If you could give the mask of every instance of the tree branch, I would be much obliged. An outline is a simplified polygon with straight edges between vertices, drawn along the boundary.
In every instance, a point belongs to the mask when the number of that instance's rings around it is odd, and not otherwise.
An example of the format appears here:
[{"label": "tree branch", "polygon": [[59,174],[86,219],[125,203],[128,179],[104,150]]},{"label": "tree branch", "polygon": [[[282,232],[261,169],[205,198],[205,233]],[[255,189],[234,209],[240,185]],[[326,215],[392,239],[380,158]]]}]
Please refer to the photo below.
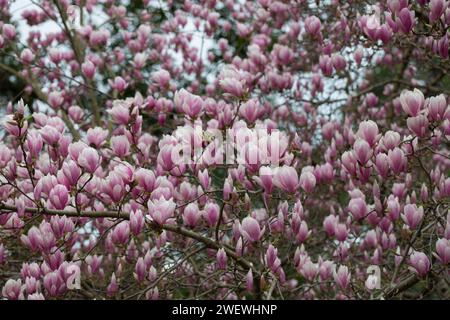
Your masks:
[{"label": "tree branch", "polygon": [[[246,270],[251,269],[259,277],[260,273],[249,261],[237,255],[233,250],[214,241],[214,240],[180,226],[167,224],[161,225],[154,223],[153,221],[147,220],[147,225],[154,230],[164,230],[176,233],[195,240],[202,243],[208,247],[216,250],[223,248],[228,256],[234,260],[239,265]],[[78,212],[76,211],[47,209],[43,209],[26,207],[25,212],[42,214],[45,215],[53,215],[73,217],[105,218],[118,218],[126,220],[129,220],[130,214],[126,212],[106,211],[82,211]],[[0,204],[0,211],[16,211],[18,207],[1,203]],[[261,295],[259,283],[259,278],[255,283],[256,290],[255,291],[257,298],[260,299]]]}]

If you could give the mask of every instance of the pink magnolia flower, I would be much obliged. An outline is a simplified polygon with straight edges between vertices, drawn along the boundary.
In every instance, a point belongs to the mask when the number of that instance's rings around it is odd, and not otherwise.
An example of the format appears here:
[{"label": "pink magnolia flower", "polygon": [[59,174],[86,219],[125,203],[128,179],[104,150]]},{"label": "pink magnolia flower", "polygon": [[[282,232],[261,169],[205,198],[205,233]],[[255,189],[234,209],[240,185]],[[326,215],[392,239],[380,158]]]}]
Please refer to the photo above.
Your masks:
[{"label": "pink magnolia flower", "polygon": [[353,147],[357,160],[363,165],[365,165],[371,158],[373,154],[373,151],[369,144],[365,140],[359,139],[354,143]]},{"label": "pink magnolia flower", "polygon": [[246,288],[248,292],[252,292],[253,291],[254,281],[252,269],[249,269],[249,270],[246,276]]},{"label": "pink magnolia flower", "polygon": [[160,86],[158,87],[164,88],[168,86],[170,81],[170,73],[166,70],[162,69],[152,74],[152,80]]},{"label": "pink magnolia flower", "polygon": [[53,146],[57,145],[61,137],[61,133],[52,126],[48,125],[45,126],[39,130],[41,136],[45,143],[49,145]]},{"label": "pink magnolia flower", "polygon": [[317,36],[320,34],[321,28],[321,21],[315,16],[310,16],[305,19],[305,29],[310,35]]},{"label": "pink magnolia flower", "polygon": [[175,211],[176,205],[171,197],[168,201],[162,196],[158,199],[148,201],[148,211],[151,218],[157,223],[161,225],[167,222],[171,218],[172,218]]},{"label": "pink magnolia flower", "polygon": [[80,123],[82,120],[85,114],[82,108],[78,106],[74,105],[75,106],[70,106],[68,110],[68,113],[71,119],[76,123]]},{"label": "pink magnolia flower", "polygon": [[421,138],[425,137],[428,130],[428,127],[429,123],[427,117],[424,115],[420,115],[413,117],[409,117],[407,120],[407,125],[410,130],[416,135]]},{"label": "pink magnolia flower", "polygon": [[343,167],[351,174],[354,175],[356,174],[357,164],[357,159],[355,155],[355,152],[351,151],[345,151],[342,155],[341,159]]},{"label": "pink magnolia flower", "polygon": [[105,180],[103,186],[103,192],[108,195],[111,199],[113,201],[117,203],[121,203],[120,202],[124,196],[126,191],[125,189],[125,185],[122,178],[118,173],[114,172],[110,172],[108,176]]},{"label": "pink magnolia flower", "polygon": [[311,193],[314,189],[316,185],[316,179],[313,173],[308,171],[301,173],[299,181],[299,184],[304,191],[308,193]]},{"label": "pink magnolia flower", "polygon": [[297,171],[293,167],[284,165],[284,166],[276,168],[275,170],[273,182],[276,186],[282,189],[287,192],[291,193],[295,193],[299,186],[299,181]]},{"label": "pink magnolia flower", "polygon": [[34,132],[27,135],[26,145],[32,157],[38,157],[43,147],[43,140],[40,134]]},{"label": "pink magnolia flower", "polygon": [[54,297],[56,297],[62,295],[67,289],[66,284],[64,280],[57,271],[53,271],[46,274],[43,279],[43,285],[47,292],[49,296]]},{"label": "pink magnolia flower", "polygon": [[91,46],[96,46],[105,45],[107,42],[110,36],[109,31],[104,29],[102,30],[95,30],[91,32],[89,32],[89,42]]},{"label": "pink magnolia flower", "polygon": [[52,229],[54,236],[58,239],[62,237],[65,233],[69,233],[73,231],[74,227],[74,225],[73,221],[69,218],[65,216],[52,216],[50,220],[51,229]]},{"label": "pink magnolia flower", "polygon": [[142,190],[146,192],[150,192],[154,190],[156,178],[154,172],[148,169],[143,168],[139,168],[139,169],[135,171],[134,176],[135,180],[137,183],[138,187]]},{"label": "pink magnolia flower", "polygon": [[326,76],[331,76],[333,72],[333,63],[331,58],[327,55],[323,56],[322,55],[319,59],[319,65],[323,74]]},{"label": "pink magnolia flower", "polygon": [[444,0],[430,0],[430,5],[429,20],[431,24],[438,20],[444,12],[446,8],[447,4]]},{"label": "pink magnolia flower", "polygon": [[348,207],[350,212],[351,212],[352,216],[355,220],[360,220],[366,217],[368,210],[367,206],[363,198],[354,198],[350,200]]},{"label": "pink magnolia flower", "polygon": [[217,264],[217,268],[221,270],[226,270],[227,268],[227,256],[225,250],[222,248],[221,248],[217,251],[216,258]]},{"label": "pink magnolia flower", "polygon": [[222,89],[227,93],[231,95],[236,97],[240,97],[243,95],[244,91],[244,87],[242,83],[242,82],[235,78],[223,78],[225,79],[221,79],[219,83]]},{"label": "pink magnolia flower", "polygon": [[174,145],[170,144],[166,144],[160,148],[157,159],[157,162],[164,170],[169,171],[173,169],[175,165],[176,164],[183,160],[183,159],[179,158],[179,154],[176,152],[180,149],[177,149]]},{"label": "pink magnolia flower", "polygon": [[116,77],[115,77],[113,81],[110,80],[109,82],[111,87],[119,92],[123,92],[127,87],[128,85],[127,83],[122,77],[118,76]]},{"label": "pink magnolia flower", "polygon": [[35,251],[43,247],[43,240],[42,235],[39,229],[34,226],[28,230],[28,234],[26,236],[24,235],[21,236],[21,241],[28,247],[32,250]]},{"label": "pink magnolia flower", "polygon": [[69,194],[67,189],[66,186],[62,185],[63,184],[58,184],[50,191],[49,198],[50,202],[55,208],[59,210],[63,210],[65,208],[69,201]]},{"label": "pink magnolia flower", "polygon": [[130,144],[128,138],[124,135],[119,135],[121,136],[116,136],[112,137],[110,141],[113,152],[120,158],[124,158],[130,154]]},{"label": "pink magnolia flower", "polygon": [[[302,221],[297,225],[299,226],[293,226],[293,230],[295,234],[295,237],[298,243],[302,243],[306,241],[307,238],[311,235],[312,231],[308,229],[308,225],[307,225],[306,221]],[[293,225],[295,223],[294,221]]]},{"label": "pink magnolia flower", "polygon": [[333,271],[335,270],[335,266],[333,262],[329,260],[324,260],[326,261],[321,262],[318,270],[320,278],[323,281],[325,281],[329,279],[333,276]]},{"label": "pink magnolia flower", "polygon": [[258,100],[254,99],[251,99],[241,105],[239,110],[239,114],[249,123],[254,123],[259,116],[260,110],[260,106]]},{"label": "pink magnolia flower", "polygon": [[26,64],[29,64],[34,60],[35,56],[31,50],[27,48],[23,50],[20,55],[21,60]]},{"label": "pink magnolia flower", "polygon": [[128,242],[130,233],[130,229],[129,222],[127,221],[122,221],[116,226],[112,232],[112,241],[116,244],[125,244]]},{"label": "pink magnolia flower", "polygon": [[48,98],[48,102],[51,107],[55,109],[59,107],[63,104],[64,100],[64,98],[61,93],[62,92],[57,92],[53,91],[49,93]]},{"label": "pink magnolia flower", "polygon": [[200,182],[204,190],[208,190],[211,182],[211,178],[209,176],[208,170],[206,169],[202,170],[204,171],[199,171],[197,175]]},{"label": "pink magnolia flower", "polygon": [[398,13],[395,21],[400,30],[404,33],[407,34],[412,30],[415,24],[415,11],[411,10],[410,10],[406,7],[402,9],[398,12]]},{"label": "pink magnolia flower", "polygon": [[350,282],[351,275],[349,271],[347,266],[340,265],[337,271],[335,270],[333,274],[334,278],[334,280],[339,287],[343,290],[345,290],[348,286]]},{"label": "pink magnolia flower", "polygon": [[88,147],[87,146],[84,142],[80,141],[78,141],[73,143],[72,143],[68,146],[68,150],[69,154],[72,159],[73,160],[77,162],[79,157],[79,156],[84,149]]},{"label": "pink magnolia flower", "polygon": [[134,172],[134,178],[137,183],[138,187],[142,190],[146,192],[150,192],[154,190],[156,178],[154,172],[148,169],[142,168],[140,168]]},{"label": "pink magnolia flower", "polygon": [[37,183],[34,189],[34,195],[35,199],[41,199],[42,195],[48,196],[52,188],[58,184],[57,178],[55,176],[48,174],[48,175],[41,177]]},{"label": "pink magnolia flower", "polygon": [[378,173],[381,177],[386,178],[388,177],[389,170],[389,166],[388,157],[385,153],[378,153],[375,159],[375,167]]},{"label": "pink magnolia flower", "polygon": [[364,56],[364,49],[360,47],[358,47],[354,53],[354,59],[358,66],[360,65]]},{"label": "pink magnolia flower", "polygon": [[33,294],[40,290],[40,281],[33,277],[26,277],[25,282],[25,288],[28,295]]},{"label": "pink magnolia flower", "polygon": [[85,260],[87,265],[88,265],[88,270],[90,274],[95,274],[99,273],[102,264],[103,258],[103,256],[93,255],[88,255]]},{"label": "pink magnolia flower", "polygon": [[324,219],[323,224],[324,229],[328,236],[332,236],[335,234],[335,230],[338,222],[338,218],[336,216],[332,215],[329,215]]},{"label": "pink magnolia flower", "polygon": [[335,225],[335,229],[334,232],[335,236],[338,241],[342,242],[346,240],[348,236],[348,229],[346,225],[342,223],[338,223]]},{"label": "pink magnolia flower", "polygon": [[235,68],[228,66],[221,70],[219,77],[219,85],[225,93],[238,98],[242,97],[244,94],[246,89],[245,86],[245,80],[242,73]]},{"label": "pink magnolia flower", "polygon": [[98,148],[104,145],[109,134],[108,130],[103,129],[100,127],[96,127],[94,128],[90,128],[88,129],[86,139],[90,146],[94,146]]},{"label": "pink magnolia flower", "polygon": [[391,150],[399,146],[399,145],[401,141],[400,133],[390,130],[386,132],[383,137],[381,143],[384,148],[385,151]]},{"label": "pink magnolia flower", "polygon": [[27,131],[28,125],[29,124],[25,121],[21,127],[18,122],[15,120],[13,115],[8,115],[6,116],[5,116],[2,122],[2,124],[4,128],[8,133],[8,134],[12,136],[19,137],[23,136]]},{"label": "pink magnolia flower", "polygon": [[88,79],[93,79],[96,71],[96,66],[92,62],[88,60],[89,61],[84,62],[81,67],[82,69],[83,75]]},{"label": "pink magnolia flower", "polygon": [[119,124],[126,125],[127,125],[131,118],[130,111],[127,105],[121,101],[116,100],[113,104],[113,107],[109,110],[107,111],[112,117],[115,122]]},{"label": "pink magnolia flower", "polygon": [[145,265],[143,257],[139,257],[136,263],[135,268],[134,276],[138,282],[139,283],[143,282],[145,279],[147,271]]},{"label": "pink magnolia flower", "polygon": [[426,103],[430,120],[435,121],[439,121],[443,120],[448,106],[445,96],[442,94],[437,96],[429,98]]},{"label": "pink magnolia flower", "polygon": [[273,180],[274,174],[273,170],[269,167],[263,166],[261,166],[259,170],[259,176],[254,176],[253,178],[258,184],[264,188],[265,192],[269,194],[272,192],[273,188]]},{"label": "pink magnolia flower", "polygon": [[202,112],[204,103],[202,99],[198,96],[192,94],[184,89],[180,89],[182,90],[176,92],[174,98],[174,103],[177,108],[178,109],[186,114],[191,118],[195,118]]},{"label": "pink magnolia flower", "polygon": [[38,263],[34,262],[32,263],[24,263],[23,262],[20,274],[21,272],[21,277],[24,278],[33,278],[38,279],[40,278],[42,274],[41,271],[40,266]]},{"label": "pink magnolia flower", "polygon": [[22,281],[20,280],[8,279],[5,284],[2,290],[2,295],[9,300],[20,300],[24,298],[23,294],[23,290],[24,288],[22,285]]},{"label": "pink magnolia flower", "polygon": [[107,295],[111,297],[112,296],[113,296],[117,293],[119,289],[119,285],[118,285],[116,277],[114,272],[113,271],[110,282],[107,287]]},{"label": "pink magnolia flower", "polygon": [[409,263],[411,267],[410,269],[419,276],[424,278],[429,271],[430,269],[430,262],[427,256],[422,252],[415,251],[410,255],[409,262]]},{"label": "pink magnolia flower", "polygon": [[287,65],[293,61],[294,57],[294,53],[292,49],[286,46],[276,44],[273,49],[272,53],[277,62],[281,65]]},{"label": "pink magnolia flower", "polygon": [[380,18],[379,13],[376,13],[369,16],[363,16],[359,19],[359,23],[362,29],[367,36],[367,37],[373,41],[375,41],[379,39],[379,35],[381,27]]},{"label": "pink magnolia flower", "polygon": [[[138,53],[134,56],[133,61],[133,63],[136,69],[142,69],[145,65],[148,58],[147,54],[143,53]],[[166,80],[164,80],[167,76],[164,74],[163,75],[163,79],[158,79],[153,81],[155,81],[163,85],[162,86],[163,88]],[[163,81],[164,82],[160,82],[159,80],[163,80]],[[170,80],[170,76],[169,74],[169,78]]]},{"label": "pink magnolia flower", "polygon": [[341,71],[345,69],[347,65],[345,58],[342,55],[338,54],[333,54],[332,57],[332,62],[333,66],[337,71]]},{"label": "pink magnolia flower", "polygon": [[12,157],[10,149],[5,145],[2,143],[0,143],[0,168],[4,168],[8,164]]},{"label": "pink magnolia flower", "polygon": [[434,254],[439,261],[443,264],[445,265],[450,263],[450,239],[440,238],[436,243],[436,253]]},{"label": "pink magnolia flower", "polygon": [[366,141],[370,146],[371,147],[373,147],[379,138],[379,132],[377,124],[371,120],[367,120],[360,123],[359,128],[357,134],[357,136]]},{"label": "pink magnolia flower", "polygon": [[251,217],[247,217],[242,220],[241,228],[241,232],[245,238],[246,239],[251,242],[255,242],[259,241],[263,233],[257,220]]},{"label": "pink magnolia flower", "polygon": [[198,206],[195,202],[189,204],[185,207],[182,215],[184,224],[187,226],[192,228],[196,226],[200,217],[201,217],[201,214],[199,210]]},{"label": "pink magnolia flower", "polygon": [[14,40],[14,39],[16,36],[16,31],[15,27],[11,24],[7,24],[7,23],[3,25],[2,29],[2,33],[5,38],[9,40]]},{"label": "pink magnolia flower", "polygon": [[404,212],[401,216],[406,225],[412,230],[416,229],[419,225],[423,219],[424,211],[423,207],[419,207],[418,208],[416,204],[406,204],[403,211]]},{"label": "pink magnolia flower", "polygon": [[281,268],[281,261],[278,257],[278,251],[271,243],[268,247],[267,251],[266,251],[264,259],[267,266],[272,272],[276,274],[278,273],[280,268]]},{"label": "pink magnolia flower", "polygon": [[[367,120],[369,121],[364,121],[360,124],[359,129],[362,129],[362,135],[359,137],[363,138],[370,143],[367,139],[371,138],[375,129],[376,123],[371,120]],[[372,93],[370,93],[366,95],[365,100],[364,100],[368,107],[374,107],[378,104],[379,100],[377,96]],[[376,131],[375,138],[378,133],[378,127],[376,127]],[[368,136],[365,139],[364,136]],[[372,125],[375,124],[375,126]],[[373,146],[373,144],[370,145]]]},{"label": "pink magnolia flower", "polygon": [[100,157],[97,151],[94,149],[90,147],[85,147],[81,152],[77,160],[78,164],[83,168],[89,173],[94,173],[99,166],[100,164]]},{"label": "pink magnolia flower", "polygon": [[205,206],[203,212],[203,216],[204,218],[207,222],[210,227],[216,226],[217,223],[219,218],[219,213],[220,209],[218,205],[215,203],[208,202]]},{"label": "pink magnolia flower", "polygon": [[423,107],[424,106],[425,100],[423,93],[419,90],[418,89],[414,89],[414,91],[404,91],[400,96],[400,102],[403,109],[409,116],[414,117],[418,115],[420,111]]},{"label": "pink magnolia flower", "polygon": [[393,221],[397,220],[400,216],[400,204],[397,197],[390,195],[387,202],[387,210],[389,218]]},{"label": "pink magnolia flower", "polygon": [[406,169],[407,160],[404,151],[397,147],[392,150],[388,150],[388,159],[389,165],[392,170],[395,174],[399,174],[400,173]]},{"label": "pink magnolia flower", "polygon": [[301,274],[309,281],[313,281],[318,273],[318,269],[319,269],[317,264],[312,262],[311,260],[307,260],[301,267]]}]

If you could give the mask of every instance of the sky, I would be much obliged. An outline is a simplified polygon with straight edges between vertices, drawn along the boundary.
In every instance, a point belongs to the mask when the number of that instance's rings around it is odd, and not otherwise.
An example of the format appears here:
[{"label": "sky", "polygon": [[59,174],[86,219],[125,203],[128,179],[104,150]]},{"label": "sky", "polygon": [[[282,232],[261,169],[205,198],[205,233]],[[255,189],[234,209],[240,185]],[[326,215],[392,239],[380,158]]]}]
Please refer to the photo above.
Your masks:
[{"label": "sky", "polygon": [[[41,9],[30,0],[18,0],[12,2],[11,5],[10,10],[12,14],[12,20],[18,25],[18,29],[21,35],[21,42],[25,44],[28,33],[32,30],[39,30],[42,34],[54,32],[59,30],[59,26],[53,21],[49,20],[37,26],[28,26],[25,20],[21,17],[21,13],[25,10],[35,8]],[[202,43],[202,36],[201,32],[195,30],[193,19],[189,18],[188,22],[183,31],[188,32],[193,34],[193,39],[191,44],[198,49],[198,51],[202,53],[202,60],[207,64],[207,51],[213,47],[213,41],[205,37],[203,44],[203,48],[201,51]],[[331,99],[339,99],[344,97],[342,91],[333,91],[331,84],[337,85],[336,80],[328,79],[325,82],[325,91],[329,94],[331,89]],[[94,9],[93,15],[91,15],[96,25],[100,25],[108,19],[108,16],[99,9]],[[151,2],[150,5],[157,7],[164,5],[161,1],[156,0]],[[352,61],[352,52],[346,52],[344,55],[347,61]],[[181,53],[174,53],[176,58],[181,64]],[[325,108],[324,112],[327,112],[327,110],[330,106],[325,105],[320,108]],[[77,19],[75,22],[75,27],[79,26]]]}]

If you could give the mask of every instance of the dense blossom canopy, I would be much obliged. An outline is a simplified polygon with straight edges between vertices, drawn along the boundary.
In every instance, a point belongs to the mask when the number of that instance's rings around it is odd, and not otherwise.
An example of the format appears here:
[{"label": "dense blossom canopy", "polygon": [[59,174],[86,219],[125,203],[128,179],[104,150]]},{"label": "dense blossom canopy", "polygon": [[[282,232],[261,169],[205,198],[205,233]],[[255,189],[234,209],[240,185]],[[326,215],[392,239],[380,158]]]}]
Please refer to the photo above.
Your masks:
[{"label": "dense blossom canopy", "polygon": [[7,299],[271,299],[450,298],[450,73],[449,50],[450,8],[449,0],[323,0],[236,0],[132,1],[64,0],[14,1],[0,0],[1,139],[0,150],[0,294]]}]

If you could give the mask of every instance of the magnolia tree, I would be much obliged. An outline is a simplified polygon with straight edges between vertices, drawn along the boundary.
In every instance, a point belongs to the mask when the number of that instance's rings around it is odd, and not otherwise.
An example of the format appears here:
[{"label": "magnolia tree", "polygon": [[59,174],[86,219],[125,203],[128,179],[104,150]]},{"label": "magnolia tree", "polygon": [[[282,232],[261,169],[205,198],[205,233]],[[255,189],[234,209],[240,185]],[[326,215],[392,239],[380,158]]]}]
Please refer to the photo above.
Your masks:
[{"label": "magnolia tree", "polygon": [[450,268],[450,71],[449,52],[450,2],[445,0],[330,1],[310,0],[99,1],[95,0],[15,1],[0,0],[0,69],[15,94],[3,93],[0,157],[0,294],[7,299],[394,299],[449,298]]}]

